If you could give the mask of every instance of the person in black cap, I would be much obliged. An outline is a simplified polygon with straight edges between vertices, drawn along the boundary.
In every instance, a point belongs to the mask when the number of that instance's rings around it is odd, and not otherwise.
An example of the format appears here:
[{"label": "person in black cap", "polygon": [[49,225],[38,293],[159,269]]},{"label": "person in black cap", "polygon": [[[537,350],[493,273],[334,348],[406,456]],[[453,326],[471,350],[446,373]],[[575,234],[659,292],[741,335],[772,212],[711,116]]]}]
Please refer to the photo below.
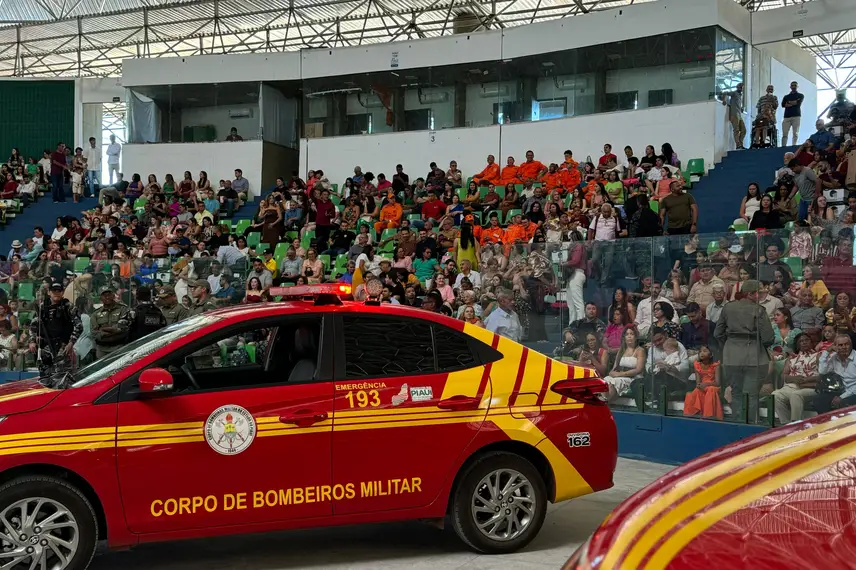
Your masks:
[{"label": "person in black cap", "polygon": [[39,368],[41,376],[45,376],[62,371],[71,364],[71,357],[73,345],[83,332],[83,326],[78,310],[64,296],[64,288],[61,283],[55,282],[50,285],[48,299],[43,301],[30,324],[30,349],[38,352]]},{"label": "person in black cap", "polygon": [[134,341],[160,329],[167,325],[167,321],[162,311],[151,302],[151,290],[147,287],[140,287],[137,291],[136,296],[138,304],[132,311],[133,316],[129,330],[129,341]]}]

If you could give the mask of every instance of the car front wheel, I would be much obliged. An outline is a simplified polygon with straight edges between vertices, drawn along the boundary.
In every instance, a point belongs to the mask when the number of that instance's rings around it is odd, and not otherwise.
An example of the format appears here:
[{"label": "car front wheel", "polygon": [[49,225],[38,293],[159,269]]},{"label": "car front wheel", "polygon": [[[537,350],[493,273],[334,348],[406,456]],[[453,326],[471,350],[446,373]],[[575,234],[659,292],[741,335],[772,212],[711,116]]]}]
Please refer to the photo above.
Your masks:
[{"label": "car front wheel", "polygon": [[35,475],[13,479],[0,487],[0,568],[12,570],[38,569],[43,570],[83,570],[88,567],[94,554],[97,540],[97,523],[94,511],[90,503],[80,491],[66,481],[56,477]]},{"label": "car front wheel", "polygon": [[487,453],[473,462],[462,476],[455,490],[451,507],[452,524],[459,537],[473,549],[481,553],[498,554],[513,552],[527,545],[538,533],[546,516],[547,498],[546,486],[541,475],[529,461],[520,456],[505,452]]}]

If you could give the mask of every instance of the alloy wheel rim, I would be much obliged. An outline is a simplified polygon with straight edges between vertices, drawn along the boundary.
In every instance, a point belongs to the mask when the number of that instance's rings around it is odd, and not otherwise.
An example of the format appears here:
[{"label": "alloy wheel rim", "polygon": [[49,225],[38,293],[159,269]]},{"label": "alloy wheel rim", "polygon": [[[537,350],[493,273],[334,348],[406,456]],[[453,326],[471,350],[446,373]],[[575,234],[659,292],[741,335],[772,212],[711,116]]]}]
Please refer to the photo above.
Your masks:
[{"label": "alloy wheel rim", "polygon": [[0,515],[0,570],[64,570],[70,563],[77,551],[79,544],[79,529],[76,519],[67,507],[52,499],[41,497],[32,497],[17,501],[4,509]]},{"label": "alloy wheel rim", "polygon": [[471,503],[471,513],[476,526],[482,534],[491,540],[501,542],[513,540],[521,535],[532,523],[537,505],[534,488],[530,481],[520,472],[510,469],[499,469],[491,472],[481,479],[476,486]]}]

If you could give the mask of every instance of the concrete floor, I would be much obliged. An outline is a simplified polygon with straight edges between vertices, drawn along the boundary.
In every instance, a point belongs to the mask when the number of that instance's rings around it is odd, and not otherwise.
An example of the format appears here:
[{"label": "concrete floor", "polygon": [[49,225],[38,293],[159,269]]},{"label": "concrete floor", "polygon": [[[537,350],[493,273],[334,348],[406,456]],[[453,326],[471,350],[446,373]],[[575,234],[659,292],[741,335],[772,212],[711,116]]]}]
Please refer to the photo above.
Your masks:
[{"label": "concrete floor", "polygon": [[234,538],[187,541],[143,546],[130,551],[104,553],[95,557],[90,570],[280,570],[301,568],[334,569],[479,570],[512,568],[516,570],[559,568],[616,505],[637,490],[670,470],[670,466],[619,458],[615,485],[612,489],[550,507],[544,524],[537,538],[523,551],[511,555],[491,556],[478,555],[466,549],[451,529],[443,531],[418,523],[398,523],[356,526],[242,536]]}]

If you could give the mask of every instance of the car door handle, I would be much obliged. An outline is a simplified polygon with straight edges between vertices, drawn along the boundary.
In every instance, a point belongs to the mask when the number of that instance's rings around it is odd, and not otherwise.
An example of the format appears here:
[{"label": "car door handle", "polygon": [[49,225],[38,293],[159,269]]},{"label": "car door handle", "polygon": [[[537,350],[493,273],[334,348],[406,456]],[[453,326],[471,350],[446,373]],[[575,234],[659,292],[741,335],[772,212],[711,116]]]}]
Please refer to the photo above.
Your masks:
[{"label": "car door handle", "polygon": [[279,418],[280,422],[288,424],[293,424],[298,426],[305,427],[328,419],[328,412],[319,412],[311,410],[298,410],[300,411],[280,416]]},{"label": "car door handle", "polygon": [[453,410],[472,410],[478,408],[480,402],[479,398],[457,395],[440,401],[438,407],[442,409]]}]

